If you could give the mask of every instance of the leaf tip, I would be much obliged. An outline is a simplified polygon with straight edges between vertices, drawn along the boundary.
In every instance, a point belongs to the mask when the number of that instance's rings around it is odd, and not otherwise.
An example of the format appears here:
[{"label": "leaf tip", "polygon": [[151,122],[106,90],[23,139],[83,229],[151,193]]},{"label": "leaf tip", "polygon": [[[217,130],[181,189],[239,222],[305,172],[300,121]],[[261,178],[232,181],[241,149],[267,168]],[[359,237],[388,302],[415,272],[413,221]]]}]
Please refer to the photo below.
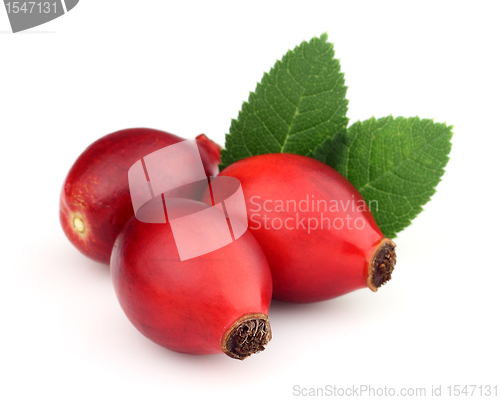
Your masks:
[{"label": "leaf tip", "polygon": [[446,122],[442,124],[444,124],[445,128],[446,127],[450,134],[450,138],[453,137],[454,133],[453,131],[454,129],[454,125],[450,124],[447,124]]}]

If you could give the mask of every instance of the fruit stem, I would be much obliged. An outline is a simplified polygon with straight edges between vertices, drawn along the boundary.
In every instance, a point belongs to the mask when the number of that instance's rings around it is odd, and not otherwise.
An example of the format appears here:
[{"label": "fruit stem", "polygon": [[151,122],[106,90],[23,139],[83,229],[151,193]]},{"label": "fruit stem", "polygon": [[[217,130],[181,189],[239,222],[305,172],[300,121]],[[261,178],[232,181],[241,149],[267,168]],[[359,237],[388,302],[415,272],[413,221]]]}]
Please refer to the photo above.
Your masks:
[{"label": "fruit stem", "polygon": [[368,278],[367,282],[368,286],[372,291],[376,292],[378,288],[386,283],[391,279],[391,275],[394,269],[396,262],[395,243],[391,240],[387,238],[384,238],[375,249],[368,265]]},{"label": "fruit stem", "polygon": [[205,134],[201,134],[196,137],[197,142],[198,141],[203,142],[207,144],[213,156],[220,161],[221,153],[221,146],[212,140],[208,138]]},{"label": "fruit stem", "polygon": [[264,346],[268,344],[272,337],[268,315],[257,313],[247,314],[235,321],[223,336],[221,346],[223,352],[231,358],[242,360],[254,354],[264,350]]}]

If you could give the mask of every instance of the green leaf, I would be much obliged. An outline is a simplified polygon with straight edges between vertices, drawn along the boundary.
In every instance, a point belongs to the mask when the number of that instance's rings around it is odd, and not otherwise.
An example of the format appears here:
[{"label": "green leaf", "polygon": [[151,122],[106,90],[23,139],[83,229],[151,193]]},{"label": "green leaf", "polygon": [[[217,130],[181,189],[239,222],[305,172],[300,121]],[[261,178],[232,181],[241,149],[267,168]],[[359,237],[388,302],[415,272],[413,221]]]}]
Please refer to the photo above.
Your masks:
[{"label": "green leaf", "polygon": [[348,124],[346,115],[348,102],[345,97],[347,88],[344,84],[344,75],[340,71],[340,62],[334,58],[333,44],[327,42],[327,35],[323,34],[320,38],[314,38],[309,42],[304,42],[292,51],[288,51],[281,61],[277,61],[269,73],[265,73],[261,82],[243,105],[237,120],[233,120],[230,129],[230,133],[226,135],[226,149],[222,151],[221,170],[231,164],[241,159],[255,155],[270,153],[292,153],[311,156],[315,148]]},{"label": "green leaf", "polygon": [[372,201],[372,212],[379,227],[386,237],[393,238],[400,231],[409,225],[414,218],[422,211],[422,206],[427,203],[435,192],[435,187],[439,182],[449,159],[448,155],[451,149],[452,127],[417,118],[389,117],[377,119],[373,118],[363,122],[358,122],[334,136],[315,151],[314,157],[336,169],[356,187],[368,204]]}]

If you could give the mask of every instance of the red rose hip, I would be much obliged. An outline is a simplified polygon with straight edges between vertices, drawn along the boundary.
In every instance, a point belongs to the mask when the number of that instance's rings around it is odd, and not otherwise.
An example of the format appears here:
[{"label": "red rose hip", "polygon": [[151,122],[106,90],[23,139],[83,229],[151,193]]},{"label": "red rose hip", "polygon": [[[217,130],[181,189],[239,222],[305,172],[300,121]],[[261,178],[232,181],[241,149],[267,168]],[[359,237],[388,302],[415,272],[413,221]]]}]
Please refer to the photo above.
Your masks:
[{"label": "red rose hip", "polygon": [[[79,156],[66,177],[60,197],[60,221],[66,235],[76,248],[93,260],[108,264],[113,244],[121,228],[134,213],[129,190],[128,170],[136,161],[161,148],[183,141],[184,139],[166,132],[143,128],[136,128],[119,131],[103,137],[92,144]],[[203,135],[199,135],[196,139],[206,174],[213,176],[217,174],[220,160],[220,147]],[[179,197],[195,198],[194,193],[179,193]]]},{"label": "red rose hip", "polygon": [[[357,190],[339,173],[325,164],[311,158],[292,154],[266,154],[243,159],[227,167],[218,175],[235,177],[241,182],[249,218],[249,229],[262,247],[268,259],[273,277],[273,297],[279,300],[295,302],[310,302],[330,299],[367,286],[374,291],[389,280],[396,261],[395,244],[381,233],[369,209],[373,204],[367,205]],[[216,177],[211,186],[220,191],[225,183]],[[206,191],[203,200],[210,204]]]},{"label": "red rose hip", "polygon": [[[262,249],[249,231],[228,245],[200,256],[181,261],[177,245],[179,237],[173,230],[171,223],[157,224],[142,223],[133,216],[122,229],[115,243],[111,258],[111,271],[113,284],[121,306],[132,324],[148,338],[160,345],[174,351],[193,354],[203,354],[224,353],[236,359],[243,359],[254,353],[261,351],[271,338],[270,326],[267,315],[272,295],[272,279],[268,263]],[[210,227],[200,235],[200,231],[185,238],[189,240],[208,240],[220,233],[211,225],[216,226],[218,217],[226,218],[221,211],[200,202],[184,199],[166,199],[169,218],[172,212],[188,215],[211,208],[206,225]]]}]

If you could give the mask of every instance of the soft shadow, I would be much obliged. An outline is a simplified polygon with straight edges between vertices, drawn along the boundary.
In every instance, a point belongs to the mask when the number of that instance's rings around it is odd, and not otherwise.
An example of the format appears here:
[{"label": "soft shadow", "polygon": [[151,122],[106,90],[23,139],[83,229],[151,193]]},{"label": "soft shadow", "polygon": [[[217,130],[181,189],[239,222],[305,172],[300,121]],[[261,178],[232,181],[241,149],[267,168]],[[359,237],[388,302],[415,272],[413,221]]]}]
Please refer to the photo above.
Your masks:
[{"label": "soft shadow", "polygon": [[36,277],[42,281],[52,275],[53,285],[56,281],[61,285],[76,284],[79,280],[82,285],[84,281],[91,282],[97,280],[102,282],[106,282],[110,280],[110,269],[109,265],[91,260],[80,253],[64,238],[61,237],[57,240],[52,240],[44,246],[38,249],[38,258],[36,263],[32,261],[34,269],[30,273],[32,279]]},{"label": "soft shadow", "polygon": [[298,314],[304,313],[306,314],[319,312],[320,313],[324,312],[328,309],[330,313],[333,309],[337,309],[337,305],[338,301],[335,301],[336,299],[327,300],[318,302],[306,303],[294,303],[281,301],[273,299],[270,308],[270,313],[285,314],[294,313]]},{"label": "soft shadow", "polygon": [[13,35],[32,34],[47,34],[58,33],[54,31],[33,31],[27,30],[29,31],[23,31],[15,33],[14,33],[11,31],[0,31],[0,34],[9,34]]}]

